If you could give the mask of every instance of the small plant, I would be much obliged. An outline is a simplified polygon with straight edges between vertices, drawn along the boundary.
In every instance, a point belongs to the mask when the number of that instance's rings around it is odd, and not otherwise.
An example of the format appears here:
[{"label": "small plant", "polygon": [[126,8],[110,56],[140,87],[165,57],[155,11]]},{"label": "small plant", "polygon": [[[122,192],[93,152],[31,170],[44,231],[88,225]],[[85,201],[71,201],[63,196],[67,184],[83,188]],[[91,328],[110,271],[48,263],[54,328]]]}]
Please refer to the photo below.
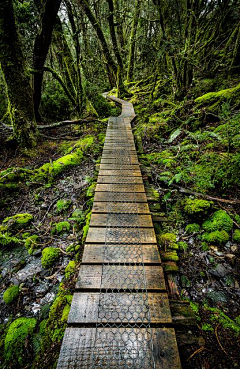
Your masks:
[{"label": "small plant", "polygon": [[165,248],[178,249],[178,244],[176,242],[176,235],[173,233],[165,233],[157,236],[159,243],[165,247]]},{"label": "small plant", "polygon": [[0,246],[16,246],[20,244],[20,240],[16,237],[15,236],[11,236],[11,234],[7,232],[3,232],[5,233],[0,232]]},{"label": "small plant", "polygon": [[233,240],[238,243],[240,243],[240,230],[238,229],[237,228],[234,232],[233,236]]},{"label": "small plant", "polygon": [[193,233],[199,233],[200,231],[200,226],[196,223],[191,223],[193,224],[188,224],[185,229],[186,232],[190,234]]},{"label": "small plant", "polygon": [[47,269],[52,267],[54,263],[58,260],[59,256],[59,249],[52,247],[46,247],[42,252],[42,256],[41,261],[42,267]]},{"label": "small plant", "polygon": [[76,264],[75,261],[70,261],[66,268],[65,269],[65,276],[67,280],[72,274],[74,274],[76,268]]},{"label": "small plant", "polygon": [[39,237],[36,235],[31,235],[33,236],[29,236],[25,241],[25,246],[28,250],[28,253],[31,255],[36,247],[38,243]]},{"label": "small plant", "polygon": [[58,214],[63,212],[67,210],[71,206],[72,202],[71,200],[61,199],[57,201],[56,206],[57,212]]},{"label": "small plant", "polygon": [[201,328],[203,331],[214,331],[213,326],[212,328],[211,324],[207,323],[204,323]]},{"label": "small plant", "polygon": [[29,225],[33,219],[33,217],[31,214],[25,213],[21,213],[23,214],[17,214],[13,216],[5,218],[3,221],[3,225],[7,225],[8,229],[22,229]]},{"label": "small plant", "polygon": [[54,226],[52,230],[53,235],[54,233],[61,234],[65,232],[68,232],[70,230],[71,226],[69,222],[67,221],[62,221],[64,222],[54,223]]}]

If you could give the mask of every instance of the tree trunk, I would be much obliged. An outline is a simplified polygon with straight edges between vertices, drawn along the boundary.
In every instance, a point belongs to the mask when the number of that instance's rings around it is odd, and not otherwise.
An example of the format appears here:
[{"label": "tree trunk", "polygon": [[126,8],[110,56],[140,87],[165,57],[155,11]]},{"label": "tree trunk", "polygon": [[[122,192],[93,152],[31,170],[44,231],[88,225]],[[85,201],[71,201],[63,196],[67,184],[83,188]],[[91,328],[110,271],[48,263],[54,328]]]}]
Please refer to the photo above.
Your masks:
[{"label": "tree trunk", "polygon": [[143,0],[136,0],[134,17],[133,20],[131,33],[130,40],[130,46],[128,63],[127,80],[129,82],[132,80],[134,72],[135,54],[136,37],[139,19],[142,1]]},{"label": "tree trunk", "polygon": [[8,96],[11,108],[10,114],[13,125],[14,134],[19,144],[23,147],[35,146],[37,138],[37,129],[34,112],[33,103],[33,92],[30,83],[30,78],[26,68],[18,32],[16,26],[12,0],[5,0],[0,2],[0,58],[1,66],[7,86]]},{"label": "tree trunk", "polygon": [[33,69],[37,71],[34,75],[34,107],[36,119],[40,122],[41,118],[39,112],[39,107],[41,99],[41,95],[43,76],[43,69],[51,42],[52,35],[53,29],[58,11],[62,0],[47,0],[45,4],[44,13],[42,19],[42,23],[41,32],[37,35],[34,46],[33,65]]}]

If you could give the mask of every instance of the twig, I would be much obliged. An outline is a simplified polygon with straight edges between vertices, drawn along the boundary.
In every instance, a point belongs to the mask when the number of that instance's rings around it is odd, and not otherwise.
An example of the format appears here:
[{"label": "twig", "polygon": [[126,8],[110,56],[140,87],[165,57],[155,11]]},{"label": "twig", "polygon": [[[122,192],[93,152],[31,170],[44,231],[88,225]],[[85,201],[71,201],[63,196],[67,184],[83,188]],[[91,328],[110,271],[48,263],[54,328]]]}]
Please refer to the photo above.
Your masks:
[{"label": "twig", "polygon": [[55,198],[49,206],[46,212],[41,221],[41,225],[42,224],[46,216],[50,210],[52,206],[56,203],[59,197]]},{"label": "twig", "polygon": [[225,351],[219,339],[218,335],[217,330],[220,324],[221,323],[218,323],[215,328],[215,334],[219,345],[225,354],[228,356],[227,352]]},{"label": "twig", "polygon": [[192,359],[195,355],[203,351],[204,349],[205,351],[205,347],[203,346],[201,347],[192,354],[187,360],[188,361]]}]

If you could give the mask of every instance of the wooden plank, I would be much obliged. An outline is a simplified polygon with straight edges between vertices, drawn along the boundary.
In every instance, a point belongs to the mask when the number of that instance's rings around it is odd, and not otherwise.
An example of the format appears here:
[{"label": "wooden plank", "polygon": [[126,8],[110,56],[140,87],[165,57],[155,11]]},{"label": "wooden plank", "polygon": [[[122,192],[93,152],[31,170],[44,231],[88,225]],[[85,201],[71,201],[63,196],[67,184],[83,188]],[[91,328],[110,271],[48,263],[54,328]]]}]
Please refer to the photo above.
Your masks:
[{"label": "wooden plank", "polygon": [[98,184],[105,183],[116,183],[121,184],[128,183],[143,184],[143,181],[141,177],[134,177],[112,176],[98,176],[97,182]]},{"label": "wooden plank", "polygon": [[114,170],[118,169],[123,170],[140,170],[140,169],[139,165],[133,165],[130,163],[126,163],[126,164],[121,161],[121,162],[118,163],[104,164],[101,163],[99,167],[100,169],[107,170]]},{"label": "wooden plank", "polygon": [[108,229],[97,227],[89,227],[88,234],[86,239],[86,243],[106,243],[104,242],[113,243],[125,243],[130,244],[138,242],[142,244],[150,244],[157,243],[154,228],[122,228],[124,227],[118,228],[106,228]]},{"label": "wooden plank", "polygon": [[[132,203],[113,202],[112,205],[111,209],[111,213],[136,213],[136,212],[140,214],[149,214],[149,208],[147,202],[140,203],[140,202],[136,204]],[[95,200],[93,205],[92,212],[95,213],[109,213],[109,207],[108,202],[99,202]]]},{"label": "wooden plank", "polygon": [[[124,195],[120,192],[121,193],[116,192],[112,193],[104,192],[95,192],[94,201],[99,202],[115,202],[113,203],[121,202],[122,204],[123,200],[125,203],[129,202],[129,204],[132,203],[132,205],[129,205],[129,208],[134,208],[134,203],[143,203],[147,202],[147,198],[145,193],[124,193]],[[126,211],[128,214],[128,212],[132,212],[132,210],[130,211]]]},{"label": "wooden plank", "polygon": [[[57,369],[88,369],[95,366],[104,369],[108,369],[114,365],[115,368],[128,367],[132,369],[137,369],[142,368],[149,369],[154,367],[156,369],[181,369],[174,329],[170,328],[97,328],[68,328],[66,329],[60,354],[58,362]],[[121,340],[121,344],[119,346],[119,340]],[[154,360],[154,365],[150,363]]]},{"label": "wooden plank", "polygon": [[141,184],[136,184],[132,183],[122,184],[112,183],[114,184],[97,184],[95,190],[95,192],[109,192],[136,193],[145,193],[145,190],[143,185]]},{"label": "wooden plank", "polygon": [[68,320],[68,324],[93,324],[98,322],[111,324],[122,323],[132,323],[139,324],[151,322],[157,324],[164,324],[173,322],[172,321],[167,293],[125,293],[107,293],[89,292],[83,293],[74,293]]},{"label": "wooden plank", "polygon": [[[161,263],[160,255],[156,244],[150,245],[125,245],[119,244],[115,245],[89,244],[85,244],[83,256],[82,263],[89,263],[89,264],[109,262],[116,263],[129,263],[134,262],[139,263],[143,262],[144,264],[153,263]],[[139,248],[142,248],[143,251],[142,256],[139,252]]]},{"label": "wooden plank", "polygon": [[133,214],[113,214],[110,216],[107,214],[102,214],[94,213],[91,215],[90,226],[100,227],[113,226],[128,226],[130,223],[133,227],[135,226],[146,227],[148,228],[153,226],[151,215]]},{"label": "wooden plank", "polygon": [[113,158],[102,158],[101,160],[101,164],[112,164],[125,162],[126,164],[128,163],[134,165],[139,165],[139,163],[137,158],[133,158],[125,157],[125,160],[121,158],[117,157]]},{"label": "wooden plank", "polygon": [[[162,290],[166,289],[163,271],[161,266],[130,265],[81,265],[76,285],[76,289],[120,289],[137,290],[141,289]],[[139,254],[144,253],[144,249],[139,245]]]},{"label": "wooden plank", "polygon": [[111,170],[104,170],[100,169],[99,171],[99,175],[104,176],[114,176],[118,175],[129,176],[140,176],[141,178],[141,173],[139,169],[138,170],[134,169],[130,170]]}]

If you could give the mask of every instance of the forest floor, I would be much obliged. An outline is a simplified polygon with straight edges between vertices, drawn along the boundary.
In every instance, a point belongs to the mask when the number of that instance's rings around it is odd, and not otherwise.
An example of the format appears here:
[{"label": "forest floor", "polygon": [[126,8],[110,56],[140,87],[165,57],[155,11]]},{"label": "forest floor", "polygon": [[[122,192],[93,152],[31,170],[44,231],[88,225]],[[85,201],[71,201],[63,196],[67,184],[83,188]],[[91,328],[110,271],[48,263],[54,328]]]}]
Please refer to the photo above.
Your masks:
[{"label": "forest floor", "polygon": [[[238,172],[235,157],[239,151],[239,147],[231,148],[233,155],[226,158],[228,143],[224,141],[227,134],[233,143],[239,131],[238,109],[219,121],[209,122],[203,126],[192,131],[189,123],[179,129],[179,121],[185,122],[194,115],[192,107],[178,106],[162,100],[152,104],[150,110],[146,93],[141,89],[141,94],[135,93],[133,100],[138,117],[134,123],[134,132],[143,172],[147,172],[150,183],[159,194],[155,214],[163,219],[156,231],[160,249],[174,250],[173,254],[178,270],[174,275],[180,299],[189,301],[196,315],[198,325],[188,329],[192,341],[187,344],[179,342],[183,369],[227,369],[240,367],[240,348],[239,344],[240,322],[240,299],[239,246],[238,231],[240,227],[239,186],[235,178]],[[69,132],[69,128],[48,132],[52,138],[64,133],[71,140],[42,140],[36,150],[28,151],[2,147],[0,167],[3,174],[2,180],[9,188],[1,187],[0,217],[1,221],[16,214],[32,214],[32,220],[20,227],[12,218],[3,224],[0,233],[5,234],[0,253],[0,266],[1,282],[0,299],[1,319],[0,364],[2,368],[54,368],[64,331],[75,279],[80,262],[90,215],[96,177],[96,165],[100,159],[106,124],[99,125],[93,124],[78,130],[78,136],[74,138],[75,130]],[[32,339],[26,339],[22,348],[20,341],[15,341],[15,354],[10,350],[6,355],[6,338],[9,334],[12,322],[19,317],[34,318],[34,329]],[[76,153],[80,155],[78,165],[63,165],[64,169],[59,172],[55,164],[60,158]],[[51,265],[43,265],[43,250],[48,248],[58,249],[57,254]],[[7,303],[3,299],[4,292],[12,284],[20,287],[15,299]],[[42,177],[35,171],[48,163],[47,173]],[[223,211],[215,222],[212,218],[218,210]],[[218,233],[210,237],[213,225]],[[26,172],[16,171],[16,167],[23,168]],[[220,200],[211,200],[209,195]]]}]

